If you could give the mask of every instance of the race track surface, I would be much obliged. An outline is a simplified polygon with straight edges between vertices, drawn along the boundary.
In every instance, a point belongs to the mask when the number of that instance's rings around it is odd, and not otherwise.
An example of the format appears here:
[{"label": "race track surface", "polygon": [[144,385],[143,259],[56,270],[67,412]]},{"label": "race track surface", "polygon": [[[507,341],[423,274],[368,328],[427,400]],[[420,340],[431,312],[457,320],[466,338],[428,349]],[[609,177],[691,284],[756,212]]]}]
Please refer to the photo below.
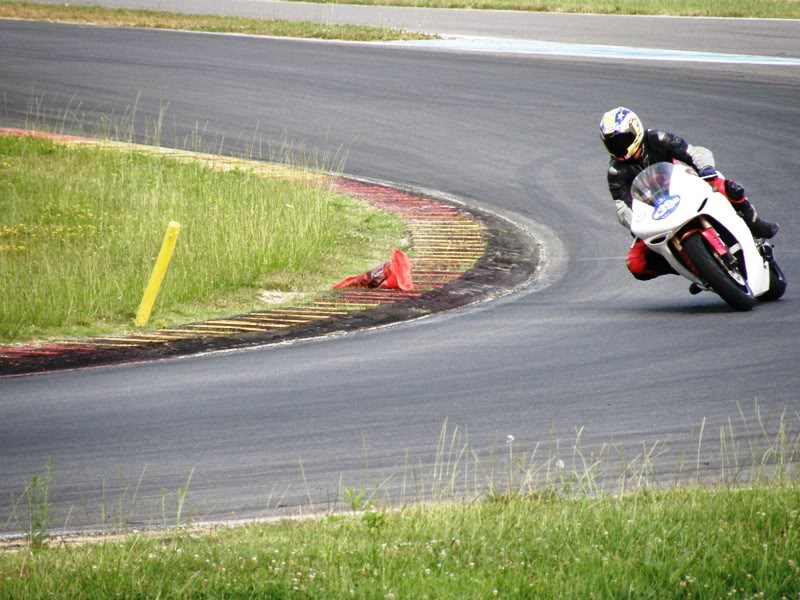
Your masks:
[{"label": "race track surface", "polygon": [[[696,466],[698,452],[716,470],[721,427],[732,427],[743,450],[759,435],[753,422],[744,430],[739,410],[752,420],[755,402],[767,430],[774,430],[782,414],[796,432],[800,418],[800,366],[798,301],[800,222],[794,179],[800,154],[800,67],[720,67],[685,63],[469,54],[329,43],[0,21],[0,85],[2,126],[23,126],[34,97],[53,120],[65,113],[86,123],[136,104],[139,118],[157,117],[163,103],[169,103],[165,142],[182,139],[200,122],[206,137],[233,152],[257,139],[266,147],[286,141],[346,158],[346,173],[442,191],[512,219],[544,244],[547,259],[541,276],[530,288],[499,300],[380,330],[283,346],[136,365],[0,380],[0,529],[9,532],[26,528],[5,500],[54,459],[56,523],[74,525],[157,524],[191,474],[186,511],[199,520],[242,518],[334,506],[342,487],[381,487],[392,500],[413,494],[415,475],[430,489],[439,433],[447,422],[447,449],[456,426],[486,466],[493,449],[505,457],[507,435],[513,435],[515,453],[556,448],[569,465],[578,428],[586,455],[608,443],[630,458],[652,446],[657,475],[669,479]],[[737,315],[712,295],[689,296],[687,282],[671,276],[643,284],[629,277],[623,259],[631,237],[616,221],[605,183],[606,158],[596,132],[602,112],[622,103],[636,110],[648,126],[668,128],[714,150],[719,168],[745,185],[761,213],[782,224],[776,252],[791,284],[783,301]],[[741,37],[736,52],[757,53]]]}]

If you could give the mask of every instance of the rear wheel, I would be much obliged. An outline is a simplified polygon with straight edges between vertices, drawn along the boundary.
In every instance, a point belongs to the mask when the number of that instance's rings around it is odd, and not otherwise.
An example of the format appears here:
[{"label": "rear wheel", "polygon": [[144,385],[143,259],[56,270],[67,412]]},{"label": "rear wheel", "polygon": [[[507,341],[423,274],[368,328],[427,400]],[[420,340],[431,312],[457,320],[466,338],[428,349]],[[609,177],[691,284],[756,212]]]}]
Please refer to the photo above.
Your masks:
[{"label": "rear wheel", "polygon": [[776,301],[782,297],[787,287],[787,282],[783,273],[779,266],[775,263],[773,258],[773,261],[769,263],[770,279],[770,283],[769,290],[765,293],[759,296],[759,300],[766,301]]},{"label": "rear wheel", "polygon": [[744,277],[738,268],[732,268],[726,265],[715,251],[709,248],[701,234],[695,233],[683,241],[684,249],[699,273],[701,278],[724,300],[735,309],[742,311],[750,311],[758,301],[750,290]]}]

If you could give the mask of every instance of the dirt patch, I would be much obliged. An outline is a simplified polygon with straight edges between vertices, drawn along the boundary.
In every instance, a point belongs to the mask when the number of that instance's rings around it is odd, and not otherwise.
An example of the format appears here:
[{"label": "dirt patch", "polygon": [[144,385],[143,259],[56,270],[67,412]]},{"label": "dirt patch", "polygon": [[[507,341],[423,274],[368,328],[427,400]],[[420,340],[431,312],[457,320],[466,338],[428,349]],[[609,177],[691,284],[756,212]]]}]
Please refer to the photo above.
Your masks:
[{"label": "dirt patch", "polygon": [[307,294],[299,292],[286,292],[271,290],[262,290],[258,295],[260,300],[267,304],[273,305],[278,304],[284,304],[298,301],[304,298]]}]

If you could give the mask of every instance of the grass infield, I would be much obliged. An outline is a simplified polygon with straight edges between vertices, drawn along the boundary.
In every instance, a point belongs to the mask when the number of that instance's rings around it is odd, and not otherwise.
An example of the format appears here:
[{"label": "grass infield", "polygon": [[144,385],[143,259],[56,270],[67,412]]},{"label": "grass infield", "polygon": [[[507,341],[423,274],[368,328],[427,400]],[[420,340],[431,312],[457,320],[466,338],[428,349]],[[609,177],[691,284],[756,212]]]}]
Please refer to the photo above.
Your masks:
[{"label": "grass infield", "polygon": [[309,293],[327,290],[342,276],[366,270],[387,257],[390,247],[399,243],[405,229],[399,219],[332,191],[318,175],[297,171],[297,177],[268,177],[238,169],[220,172],[205,165],[150,155],[131,150],[104,149],[62,144],[43,139],[0,136],[0,287],[4,292],[0,310],[0,342],[16,342],[62,335],[89,335],[130,329],[168,222],[177,220],[182,227],[175,253],[157,302],[152,327],[265,307],[257,295],[263,289]]}]

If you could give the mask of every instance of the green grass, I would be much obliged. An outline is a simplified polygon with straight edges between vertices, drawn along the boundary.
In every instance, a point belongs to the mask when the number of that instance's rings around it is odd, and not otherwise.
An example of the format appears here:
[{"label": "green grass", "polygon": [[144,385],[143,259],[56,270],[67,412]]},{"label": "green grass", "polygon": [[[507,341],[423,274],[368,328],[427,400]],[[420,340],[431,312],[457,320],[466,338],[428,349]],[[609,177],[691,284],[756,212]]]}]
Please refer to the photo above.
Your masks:
[{"label": "green grass", "polygon": [[[544,12],[609,14],[622,15],[665,15],[688,16],[741,17],[790,19],[800,18],[800,3],[794,0],[612,0],[347,0],[348,4],[443,8],[487,9]],[[310,0],[308,1],[325,3],[325,0]]]},{"label": "green grass", "polygon": [[[0,545],[0,598],[453,598],[792,598],[800,597],[800,472],[797,467],[800,436],[783,415],[776,423],[765,421],[756,402],[753,417],[720,427],[718,443],[703,425],[691,435],[698,441],[672,482],[659,484],[656,466],[659,443],[644,444],[638,455],[617,461],[617,449],[604,444],[598,453],[582,449],[579,429],[573,446],[550,443],[523,451],[510,435],[502,449],[494,448],[481,460],[459,428],[442,427],[432,472],[414,472],[414,495],[377,500],[383,483],[372,492],[340,487],[335,504],[342,512],[317,518],[228,526],[193,527],[186,504],[193,472],[178,493],[172,520],[164,514],[164,529],[91,537],[53,537],[42,514],[53,511],[50,489],[57,480],[50,462],[45,472],[34,475],[24,493],[12,501],[22,530],[27,528],[24,503],[29,503],[30,528],[27,539]],[[121,510],[128,504],[127,490],[119,501]],[[713,463],[715,472],[700,467]]]},{"label": "green grass", "polygon": [[800,588],[800,485],[774,483],[746,489],[693,487],[659,491],[641,490],[622,497],[519,496],[506,501],[488,500],[332,517],[308,521],[217,528],[203,532],[175,531],[157,537],[133,534],[121,540],[0,553],[0,598],[454,598],[691,598],[797,598]]},{"label": "green grass", "polygon": [[[150,27],[250,34],[368,41],[398,39],[421,39],[431,37],[398,30],[342,25],[323,25],[308,23],[208,16],[192,16],[141,10],[125,10],[94,7],[38,4],[0,0],[0,17],[42,20],[55,20],[141,27]],[[400,6],[413,7],[513,10],[540,12],[646,15],[706,16],[714,17],[800,19],[800,3],[795,0],[562,0],[347,0],[347,4]],[[329,3],[324,0],[307,0],[312,2]]]},{"label": "green grass", "polygon": [[431,35],[412,33],[397,29],[341,24],[325,24],[306,22],[206,15],[192,15],[137,9],[113,9],[96,6],[84,6],[65,4],[45,4],[0,0],[0,18],[86,23],[111,26],[186,30],[192,31],[306,38],[330,39],[354,41],[378,41],[420,39],[431,39]]},{"label": "green grass", "polygon": [[328,289],[343,276],[368,269],[385,257],[402,235],[403,225],[395,218],[331,191],[324,185],[307,181],[264,177],[238,170],[221,173],[201,164],[186,163],[136,152],[69,146],[40,139],[0,136],[0,289],[4,290],[0,311],[0,342],[22,341],[51,336],[118,331],[131,325],[169,220],[178,221],[182,227],[175,254],[156,306],[152,327],[265,306],[256,299],[259,289],[275,289],[308,292]]}]

